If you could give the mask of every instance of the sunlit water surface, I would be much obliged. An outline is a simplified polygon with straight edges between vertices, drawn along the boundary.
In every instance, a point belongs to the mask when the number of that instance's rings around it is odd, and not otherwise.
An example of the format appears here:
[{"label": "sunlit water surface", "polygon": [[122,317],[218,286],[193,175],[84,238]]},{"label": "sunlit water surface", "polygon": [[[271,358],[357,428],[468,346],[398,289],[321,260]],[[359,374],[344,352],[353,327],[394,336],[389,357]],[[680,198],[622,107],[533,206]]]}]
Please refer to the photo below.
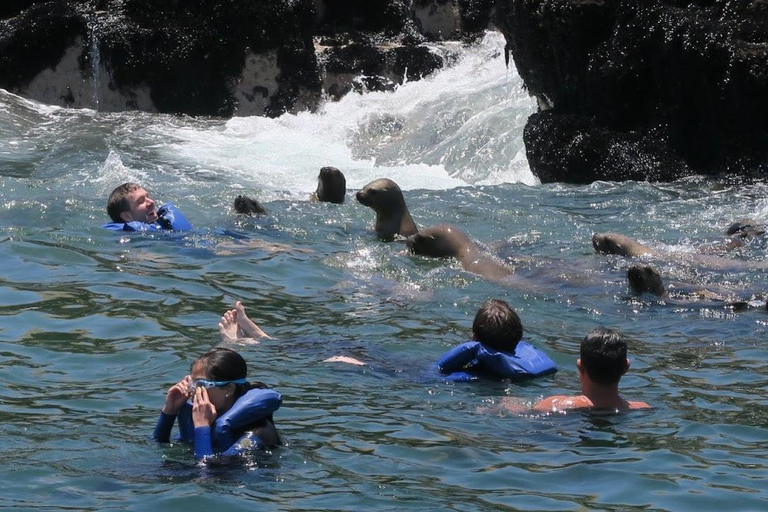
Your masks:
[{"label": "sunlit water surface", "polygon": [[[269,119],[206,120],[135,113],[111,114],[50,108],[0,91],[0,408],[1,508],[96,510],[574,510],[578,509],[761,510],[766,508],[768,481],[768,312],[756,307],[741,311],[679,293],[670,302],[629,295],[626,282],[627,259],[594,254],[589,241],[593,232],[616,230],[676,256],[649,261],[682,290],[697,284],[724,287],[743,299],[766,290],[765,240],[723,257],[741,262],[724,268],[701,266],[683,256],[719,239],[731,220],[747,216],[768,223],[768,190],[764,184],[694,179],[668,184],[598,183],[588,186],[538,185],[525,160],[521,128],[535,108],[514,71],[504,69],[501,37],[491,34],[479,47],[441,49],[459,57],[453,67],[428,80],[407,84],[394,92],[350,96],[315,113]],[[243,463],[220,467],[198,467],[186,446],[159,446],[149,438],[167,387],[184,375],[192,359],[218,342],[216,325],[222,313],[238,298],[273,339],[256,346],[239,346],[252,375],[281,391],[285,403],[275,417],[288,445]],[[491,296],[507,300],[522,316],[526,338],[550,354],[561,369],[555,376],[525,383],[448,384],[434,374],[432,364],[448,348],[467,339],[476,307]],[[354,191],[378,176],[398,181],[418,226],[455,223],[526,280],[523,287],[489,283],[452,262],[407,255],[401,242],[382,243],[372,234],[373,212],[354,201]],[[632,368],[622,382],[624,396],[653,404],[651,411],[609,416],[493,414],[481,411],[509,395],[531,402],[542,396],[579,391],[574,364],[581,337],[599,324],[618,329],[629,339]],[[198,229],[187,235],[124,236],[100,229],[107,194],[128,179],[142,182],[157,198],[177,203]],[[320,166],[341,167],[349,180],[346,204],[308,203]],[[244,219],[231,212],[232,199],[242,192],[260,199],[269,215]],[[366,360],[366,367],[321,362],[334,354]]]}]

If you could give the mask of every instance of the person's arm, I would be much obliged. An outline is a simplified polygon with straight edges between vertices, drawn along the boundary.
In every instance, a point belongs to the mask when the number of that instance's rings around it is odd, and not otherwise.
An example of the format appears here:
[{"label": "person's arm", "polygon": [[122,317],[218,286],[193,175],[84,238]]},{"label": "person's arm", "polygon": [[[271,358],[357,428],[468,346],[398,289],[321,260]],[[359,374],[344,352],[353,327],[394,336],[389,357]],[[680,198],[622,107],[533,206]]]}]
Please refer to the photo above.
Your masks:
[{"label": "person's arm", "polygon": [[190,378],[186,375],[182,380],[171,387],[167,392],[164,406],[161,412],[153,434],[154,439],[159,442],[170,442],[170,435],[176,418],[180,409],[186,403],[187,397],[187,391]]},{"label": "person's arm", "polygon": [[196,459],[203,459],[213,455],[212,438],[212,431],[211,427],[216,420],[217,414],[216,408],[210,401],[206,388],[202,387],[198,387],[195,392],[192,413],[194,427],[194,453]]},{"label": "person's arm", "polygon": [[200,460],[214,455],[212,444],[211,426],[201,426],[199,427],[195,427],[194,432],[194,458]]},{"label": "person's arm", "polygon": [[445,354],[437,363],[439,369],[441,373],[449,374],[462,369],[476,357],[480,343],[475,341],[471,341],[455,347]]},{"label": "person's arm", "polygon": [[157,442],[164,443],[170,442],[170,435],[176,418],[176,414],[167,414],[161,411],[157,424],[153,433],[153,437]]},{"label": "person's arm", "polygon": [[178,208],[177,208],[171,203],[165,203],[157,210],[158,218],[157,222],[166,230],[183,231],[187,231],[192,229],[192,225]]}]

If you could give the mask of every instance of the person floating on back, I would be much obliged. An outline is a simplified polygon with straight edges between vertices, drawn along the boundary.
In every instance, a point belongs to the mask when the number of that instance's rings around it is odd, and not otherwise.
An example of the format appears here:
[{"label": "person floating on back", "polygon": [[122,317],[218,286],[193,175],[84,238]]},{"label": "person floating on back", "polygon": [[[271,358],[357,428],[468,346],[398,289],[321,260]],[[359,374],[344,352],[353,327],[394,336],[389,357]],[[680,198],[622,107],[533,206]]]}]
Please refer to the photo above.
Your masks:
[{"label": "person floating on back", "polygon": [[555,363],[544,353],[522,339],[523,327],[519,317],[505,301],[493,299],[484,303],[477,312],[472,327],[472,340],[456,347],[445,354],[438,362],[438,368],[441,373],[448,375],[448,379],[455,381],[470,381],[482,378],[518,380],[550,374],[558,371]]},{"label": "person floating on back", "polygon": [[580,357],[576,362],[581,384],[581,395],[573,396],[549,396],[533,406],[534,410],[545,412],[555,412],[572,409],[611,410],[643,409],[650,407],[646,402],[627,401],[620,396],[618,389],[620,379],[629,370],[630,362],[627,358],[627,344],[616,331],[601,327],[590,332],[581,342]]},{"label": "person floating on back", "polygon": [[112,222],[103,225],[104,228],[116,231],[162,231],[166,230],[181,231],[191,230],[192,226],[183,214],[172,203],[165,203],[159,208],[155,209],[155,201],[151,198],[146,190],[137,183],[127,182],[114,189],[108,199],[107,210]]}]

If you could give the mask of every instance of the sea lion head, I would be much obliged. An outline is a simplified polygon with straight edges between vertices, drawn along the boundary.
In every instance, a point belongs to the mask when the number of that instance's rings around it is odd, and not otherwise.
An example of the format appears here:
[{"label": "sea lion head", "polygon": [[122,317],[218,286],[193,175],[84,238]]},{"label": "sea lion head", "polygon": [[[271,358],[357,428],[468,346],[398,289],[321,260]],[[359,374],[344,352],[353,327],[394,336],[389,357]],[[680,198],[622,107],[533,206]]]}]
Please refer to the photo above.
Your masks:
[{"label": "sea lion head", "polygon": [[389,179],[383,178],[372,181],[363,187],[356,195],[358,202],[373,209],[377,212],[386,212],[394,210],[401,210],[405,208],[405,201],[400,187],[393,181]]},{"label": "sea lion head", "polygon": [[595,233],[592,238],[592,244],[596,252],[604,254],[612,254],[625,256],[629,255],[629,248],[631,244],[631,240],[621,235],[613,233]]},{"label": "sea lion head", "polygon": [[657,271],[650,266],[633,266],[628,269],[627,274],[630,286],[633,292],[637,294],[648,293],[661,297],[666,296],[666,290],[660,275]]},{"label": "sea lion head", "polygon": [[446,224],[426,228],[406,238],[406,245],[412,253],[432,257],[455,257],[459,256],[461,250],[471,243],[467,236],[455,226]]},{"label": "sea lion head", "polygon": [[247,196],[239,195],[234,201],[234,208],[237,213],[249,215],[256,214],[263,214],[267,212],[258,201]]},{"label": "sea lion head", "polygon": [[328,166],[321,168],[318,178],[318,185],[315,193],[314,198],[319,201],[341,204],[344,202],[346,193],[346,180],[344,175],[338,168]]}]

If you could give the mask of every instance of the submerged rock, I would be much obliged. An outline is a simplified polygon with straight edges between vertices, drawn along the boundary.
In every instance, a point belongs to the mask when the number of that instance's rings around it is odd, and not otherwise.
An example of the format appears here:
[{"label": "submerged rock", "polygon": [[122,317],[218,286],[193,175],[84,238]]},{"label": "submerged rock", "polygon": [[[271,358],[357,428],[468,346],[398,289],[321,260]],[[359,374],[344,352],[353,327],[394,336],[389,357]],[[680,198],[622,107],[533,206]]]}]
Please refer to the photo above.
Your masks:
[{"label": "submerged rock", "polygon": [[765,174],[768,167],[768,38],[768,0],[758,0],[498,0],[496,21],[507,40],[507,47],[529,92],[538,98],[542,112],[531,117],[524,134],[531,170],[543,181],[589,182],[597,179],[672,180],[693,173],[712,174],[716,173]]}]

